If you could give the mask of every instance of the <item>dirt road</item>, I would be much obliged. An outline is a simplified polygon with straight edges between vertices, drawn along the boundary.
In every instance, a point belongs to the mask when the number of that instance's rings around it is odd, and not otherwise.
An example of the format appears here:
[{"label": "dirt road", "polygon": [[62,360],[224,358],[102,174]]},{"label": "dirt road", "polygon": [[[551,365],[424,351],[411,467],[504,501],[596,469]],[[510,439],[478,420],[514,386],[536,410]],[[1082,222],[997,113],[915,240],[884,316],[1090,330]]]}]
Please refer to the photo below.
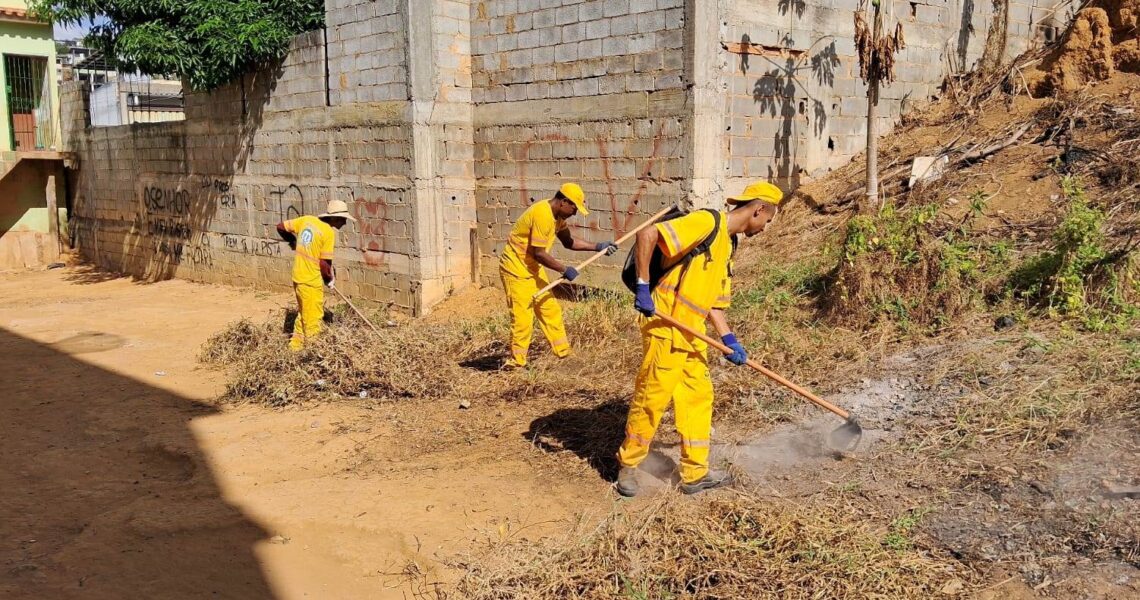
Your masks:
[{"label": "dirt road", "polygon": [[[407,461],[408,452],[394,452],[408,442],[399,406],[323,405],[301,410],[274,411],[260,407],[219,407],[213,400],[223,388],[223,375],[201,368],[194,357],[210,334],[243,316],[261,319],[291,300],[285,296],[174,281],[146,285],[79,269],[0,275],[0,354],[6,367],[0,413],[0,598],[399,598],[455,575],[443,563],[490,540],[513,535],[538,535],[560,529],[584,509],[606,510],[611,500],[604,481],[575,482],[542,474],[523,435],[532,415],[509,411],[499,413],[511,441],[473,439],[462,445],[447,444]],[[460,417],[445,415],[437,417],[441,429]],[[383,461],[386,446],[402,460]]]}]

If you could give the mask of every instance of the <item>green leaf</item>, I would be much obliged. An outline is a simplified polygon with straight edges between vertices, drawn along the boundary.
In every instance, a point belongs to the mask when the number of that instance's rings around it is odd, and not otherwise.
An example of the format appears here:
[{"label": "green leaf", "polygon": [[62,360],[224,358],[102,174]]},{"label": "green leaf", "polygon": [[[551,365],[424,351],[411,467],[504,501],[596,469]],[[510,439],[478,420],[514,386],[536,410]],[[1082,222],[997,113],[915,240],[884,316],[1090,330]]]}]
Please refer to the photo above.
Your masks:
[{"label": "green leaf", "polygon": [[324,0],[31,0],[28,5],[34,14],[60,24],[73,25],[98,20],[87,38],[88,44],[110,57],[123,68],[138,69],[146,73],[178,76],[195,90],[206,91],[225,85],[256,65],[279,59],[287,52],[290,39],[297,34],[321,28],[324,21]]}]

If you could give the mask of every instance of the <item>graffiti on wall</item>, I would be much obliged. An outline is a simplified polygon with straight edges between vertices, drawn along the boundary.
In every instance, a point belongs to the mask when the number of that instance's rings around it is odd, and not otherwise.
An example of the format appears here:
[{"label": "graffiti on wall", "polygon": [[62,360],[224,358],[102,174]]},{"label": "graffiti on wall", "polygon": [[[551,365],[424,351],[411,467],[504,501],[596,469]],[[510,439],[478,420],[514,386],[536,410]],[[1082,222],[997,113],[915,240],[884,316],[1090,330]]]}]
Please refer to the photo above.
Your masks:
[{"label": "graffiti on wall", "polygon": [[214,250],[206,224],[218,208],[235,209],[240,205],[240,197],[228,179],[204,175],[187,179],[177,178],[173,182],[157,181],[145,185],[141,191],[141,213],[136,220],[136,230],[145,237],[153,240],[155,257],[169,265],[192,265],[198,267],[211,267],[214,263]]},{"label": "graffiti on wall", "polygon": [[[228,179],[205,175],[185,179],[179,178],[172,182],[156,181],[144,186],[141,191],[141,210],[136,222],[136,229],[142,236],[153,239],[155,256],[168,265],[191,265],[197,267],[214,266],[215,251],[262,257],[282,257],[288,246],[277,238],[269,223],[263,237],[210,232],[209,224],[216,215],[216,209],[236,209],[250,204]],[[270,188],[267,192],[265,209],[283,221],[316,212],[319,202],[307,199],[300,185],[290,182]]]},{"label": "graffiti on wall", "polygon": [[[613,162],[615,158],[608,155],[607,146],[609,140],[603,137],[595,138],[608,196],[610,213],[610,226],[614,237],[619,237],[634,226],[637,219],[640,201],[648,189],[650,183],[661,182],[661,178],[653,176],[653,171],[659,161],[666,157],[662,151],[663,145],[667,138],[663,137],[665,122],[661,121],[652,139],[652,153],[646,160],[644,168],[636,175],[640,184],[630,200],[624,207],[619,206],[620,202],[614,187],[615,179]],[[518,162],[520,201],[523,206],[528,206],[531,200],[528,181],[527,166],[531,158],[531,148],[537,142],[571,142],[569,138],[562,134],[546,134],[539,139],[525,142],[516,156],[511,158]],[[589,227],[598,228],[595,223]]]},{"label": "graffiti on wall", "polygon": [[292,183],[286,186],[273,188],[269,193],[272,202],[277,208],[280,221],[290,220],[308,214],[315,214],[307,210],[305,195],[298,185]]},{"label": "graffiti on wall", "polygon": [[228,251],[257,256],[278,257],[282,255],[282,248],[283,242],[279,241],[263,239],[253,239],[245,237],[226,234],[222,236],[224,250]]},{"label": "graffiti on wall", "polygon": [[168,264],[176,265],[189,264],[198,267],[212,267],[214,263],[210,239],[206,234],[200,234],[198,240],[194,243],[168,239],[159,239],[155,248],[156,255]]},{"label": "graffiti on wall", "polygon": [[386,252],[389,246],[385,244],[385,239],[394,234],[390,227],[393,217],[393,212],[403,200],[402,194],[395,192],[397,205],[393,206],[386,198],[379,194],[373,199],[365,198],[358,200],[352,188],[341,188],[340,193],[348,203],[357,220],[354,227],[359,236],[359,249],[366,265],[373,267],[383,267],[388,265],[389,258]]},{"label": "graffiti on wall", "polygon": [[237,196],[231,188],[231,183],[226,180],[208,176],[201,176],[200,181],[200,190],[204,190],[208,193],[216,197],[217,205],[224,208],[236,208],[238,203]]},{"label": "graffiti on wall", "polygon": [[209,246],[209,240],[203,234],[195,232],[190,220],[193,212],[193,204],[190,191],[178,185],[151,184],[144,187],[142,193],[144,213],[141,225],[138,229],[146,236],[154,239],[156,256],[166,264],[178,265],[186,263],[197,265],[212,265],[212,257]]}]

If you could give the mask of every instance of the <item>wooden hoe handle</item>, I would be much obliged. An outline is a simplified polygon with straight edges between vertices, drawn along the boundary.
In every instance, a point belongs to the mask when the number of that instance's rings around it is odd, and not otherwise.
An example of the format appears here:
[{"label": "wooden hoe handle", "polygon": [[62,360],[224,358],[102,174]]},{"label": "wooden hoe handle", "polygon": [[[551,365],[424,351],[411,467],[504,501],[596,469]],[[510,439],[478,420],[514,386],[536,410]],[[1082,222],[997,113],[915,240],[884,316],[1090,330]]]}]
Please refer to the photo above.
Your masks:
[{"label": "wooden hoe handle", "polygon": [[[850,419],[850,413],[827,401],[820,398],[808,390],[790,381],[778,374],[768,369],[756,361],[750,359],[746,362],[750,367],[808,400],[844,419]],[[733,350],[722,343],[705,334],[701,333],[669,316],[656,312],[656,316],[672,326],[701,340],[725,354],[732,354]]]},{"label": "wooden hoe handle", "polygon": [[379,334],[379,330],[337,287],[332,288],[343,301],[348,304],[353,311],[375,332]]},{"label": "wooden hoe handle", "polygon": [[[615,241],[615,244],[619,246],[630,239],[642,230],[655,222],[674,208],[674,206],[668,206],[657,213]],[[589,258],[574,267],[580,272],[594,262],[598,260],[605,255],[605,249],[597,252]],[[566,281],[563,277],[559,278],[534,294],[532,300],[537,298]]]}]

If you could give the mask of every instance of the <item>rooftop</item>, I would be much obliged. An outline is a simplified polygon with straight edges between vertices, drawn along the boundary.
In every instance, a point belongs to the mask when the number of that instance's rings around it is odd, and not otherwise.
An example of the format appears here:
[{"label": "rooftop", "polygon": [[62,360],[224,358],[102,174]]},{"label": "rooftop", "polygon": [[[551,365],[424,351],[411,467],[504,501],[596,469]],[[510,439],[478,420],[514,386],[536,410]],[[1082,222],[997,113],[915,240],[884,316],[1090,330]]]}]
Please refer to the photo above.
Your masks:
[{"label": "rooftop", "polygon": [[12,7],[0,6],[0,21],[6,21],[27,22],[48,24],[47,22],[30,16],[26,8],[18,7]]}]

